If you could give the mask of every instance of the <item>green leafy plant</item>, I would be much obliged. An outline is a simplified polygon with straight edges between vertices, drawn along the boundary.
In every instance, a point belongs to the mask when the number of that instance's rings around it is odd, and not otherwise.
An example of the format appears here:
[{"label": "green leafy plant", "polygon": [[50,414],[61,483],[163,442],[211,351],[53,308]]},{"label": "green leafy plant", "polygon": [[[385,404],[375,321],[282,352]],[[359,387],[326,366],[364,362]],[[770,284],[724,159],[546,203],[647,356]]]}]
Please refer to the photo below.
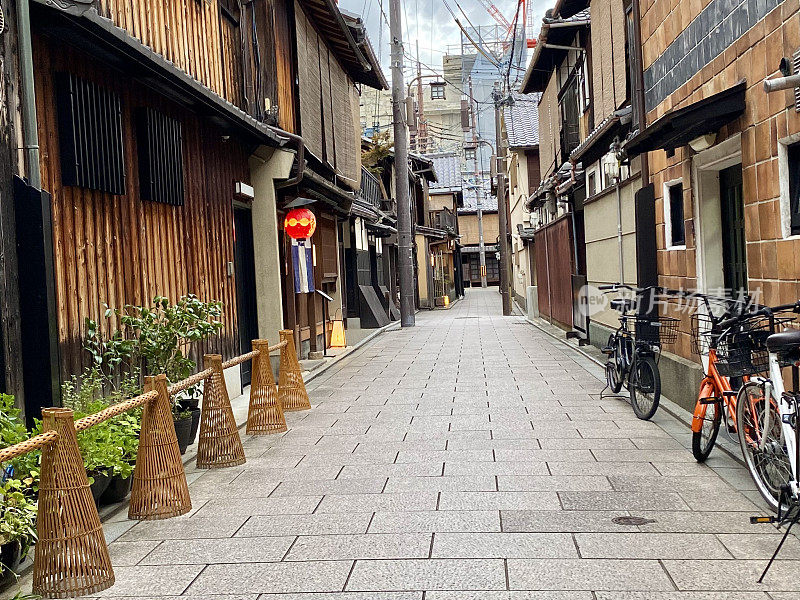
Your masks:
[{"label": "green leafy plant", "polygon": [[[87,320],[87,340],[86,347],[103,376],[113,377],[116,370],[126,364],[135,369],[140,364],[145,373],[152,375],[164,373],[170,382],[177,382],[193,374],[197,364],[187,356],[192,343],[199,342],[219,332],[225,326],[220,319],[222,315],[222,303],[217,301],[203,302],[192,294],[181,297],[174,305],[166,297],[156,296],[150,306],[139,306],[127,305],[121,309],[106,308],[105,315],[107,319],[116,318],[122,327],[107,338],[102,337],[97,323]],[[194,398],[199,394],[199,386],[188,389],[185,397]]]},{"label": "green leafy plant", "polygon": [[[39,432],[41,427],[39,422],[33,431],[28,431],[22,418],[21,410],[16,407],[13,396],[0,393],[0,447],[5,447],[19,443]],[[41,453],[37,450],[26,454],[11,461],[3,466],[10,477],[20,480],[26,488],[26,493],[31,496],[38,492],[39,468]]]},{"label": "green leafy plant", "polygon": [[31,546],[36,541],[36,531],[35,527],[37,506],[24,492],[24,483],[17,479],[10,479],[0,486],[0,544],[18,541],[22,551],[22,557],[26,556]]}]

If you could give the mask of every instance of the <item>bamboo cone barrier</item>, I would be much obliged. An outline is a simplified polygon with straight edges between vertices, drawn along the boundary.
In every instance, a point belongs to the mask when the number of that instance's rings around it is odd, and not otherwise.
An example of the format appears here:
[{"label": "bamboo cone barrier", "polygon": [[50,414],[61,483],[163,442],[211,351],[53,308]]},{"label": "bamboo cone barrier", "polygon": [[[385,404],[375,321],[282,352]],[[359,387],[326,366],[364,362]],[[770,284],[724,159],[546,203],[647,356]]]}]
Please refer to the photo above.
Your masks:
[{"label": "bamboo cone barrier", "polygon": [[37,521],[37,529],[32,592],[47,598],[66,598],[97,593],[112,586],[115,579],[102,528],[78,446],[72,409],[48,408],[43,410],[43,430],[58,432],[57,441],[43,447]]},{"label": "bamboo cone barrier", "polygon": [[278,391],[272,370],[268,340],[252,340],[253,350],[258,353],[253,360],[251,388],[246,433],[250,435],[262,435],[283,432],[287,430],[285,418],[282,406],[278,396]]},{"label": "bamboo cone barrier", "polygon": [[192,507],[184,469],[176,436],[167,386],[166,376],[162,374],[155,377],[146,377],[145,382],[146,392],[155,393],[155,397],[144,404],[137,457],[134,474],[128,515],[129,519],[148,520],[164,519],[183,515],[190,511]]},{"label": "bamboo cone barrier", "polygon": [[285,343],[281,350],[279,373],[279,379],[278,394],[284,411],[296,411],[311,409],[310,400],[306,390],[302,376],[302,371],[297,357],[292,330],[280,330],[281,343]]},{"label": "bamboo cone barrier", "polygon": [[212,375],[205,381],[196,466],[200,468],[217,468],[241,465],[246,461],[241,441],[226,388],[223,371],[222,357],[218,355],[204,355],[204,367],[212,369]]}]

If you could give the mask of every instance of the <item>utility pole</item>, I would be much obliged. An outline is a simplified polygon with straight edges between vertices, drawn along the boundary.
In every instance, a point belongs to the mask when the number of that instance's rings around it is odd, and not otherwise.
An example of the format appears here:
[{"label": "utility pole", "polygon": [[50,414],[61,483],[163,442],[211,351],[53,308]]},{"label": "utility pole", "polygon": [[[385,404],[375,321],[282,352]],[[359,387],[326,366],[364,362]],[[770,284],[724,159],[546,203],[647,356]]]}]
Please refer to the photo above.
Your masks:
[{"label": "utility pole", "polygon": [[476,195],[479,242],[479,255],[480,265],[481,287],[486,289],[487,285],[486,257],[483,224],[483,211],[482,192],[484,192],[482,181],[479,176],[478,161],[478,153],[479,149],[475,114],[473,106],[473,91],[472,80],[470,76],[469,81],[469,95],[470,117],[474,150],[473,162],[476,186],[475,191]]},{"label": "utility pole", "polygon": [[509,287],[508,258],[509,254],[508,241],[508,216],[506,202],[505,175],[505,163],[506,149],[502,142],[502,112],[504,99],[498,85],[492,93],[495,104],[496,145],[497,159],[497,201],[498,205],[500,268],[500,282],[503,312],[504,316],[511,316],[511,301]]},{"label": "utility pole", "polygon": [[408,144],[405,120],[403,112],[404,100],[402,24],[401,17],[401,0],[390,0],[391,69],[392,81],[392,107],[394,132],[395,168],[395,186],[398,208],[397,226],[398,244],[398,260],[400,287],[401,327],[411,327],[415,326],[414,299],[414,283],[411,226],[411,202],[409,193]]}]

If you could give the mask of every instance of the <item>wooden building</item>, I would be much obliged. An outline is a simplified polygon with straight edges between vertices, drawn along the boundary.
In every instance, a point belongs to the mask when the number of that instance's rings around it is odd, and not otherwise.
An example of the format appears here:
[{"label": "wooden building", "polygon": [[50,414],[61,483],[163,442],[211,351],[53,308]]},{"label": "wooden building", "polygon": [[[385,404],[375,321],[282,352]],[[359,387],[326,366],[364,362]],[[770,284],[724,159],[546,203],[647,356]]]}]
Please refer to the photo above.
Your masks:
[{"label": "wooden building", "polygon": [[340,261],[343,250],[339,222],[349,218],[354,200],[361,188],[361,134],[359,110],[359,86],[387,89],[387,84],[367,37],[365,27],[359,18],[343,15],[333,1],[306,0],[293,3],[295,50],[292,67],[299,85],[290,87],[297,109],[294,127],[304,140],[306,163],[294,166],[292,185],[280,184],[278,221],[281,225],[287,208],[301,203],[315,213],[318,228],[312,239],[315,257],[314,286],[333,299],[331,303],[319,294],[295,294],[290,239],[279,229],[283,299],[283,319],[286,327],[294,329],[297,344],[302,356],[324,350],[333,316],[343,312],[343,290]]},{"label": "wooden building", "polygon": [[[174,300],[186,293],[223,303],[225,329],[193,355],[212,350],[228,357],[247,350],[253,338],[276,339],[278,329],[293,326],[306,347],[320,346],[322,310],[320,297],[306,303],[295,297],[282,229],[284,206],[295,198],[309,198],[318,217],[316,274],[319,287],[338,298],[339,244],[336,219],[347,215],[360,182],[358,84],[386,87],[358,18],[348,24],[333,2],[280,0],[242,4],[229,0],[126,1],[32,0],[31,22],[42,192],[17,179],[16,232],[20,258],[32,268],[20,269],[20,325],[22,382],[7,390],[25,399],[28,416],[36,416],[40,407],[58,402],[59,382],[82,371],[89,358],[82,349],[87,318],[103,322],[104,306],[146,305],[159,294]],[[249,381],[249,364],[228,383],[234,388]]]}]

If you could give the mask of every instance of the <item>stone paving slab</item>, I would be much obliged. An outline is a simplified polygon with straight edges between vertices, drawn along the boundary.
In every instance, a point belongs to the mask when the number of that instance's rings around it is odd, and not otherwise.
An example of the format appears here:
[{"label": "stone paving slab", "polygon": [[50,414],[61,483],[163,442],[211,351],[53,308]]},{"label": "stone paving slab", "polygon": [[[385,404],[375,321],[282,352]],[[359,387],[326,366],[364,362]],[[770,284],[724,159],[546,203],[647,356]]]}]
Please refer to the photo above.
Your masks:
[{"label": "stone paving slab", "polygon": [[[242,439],[249,462],[237,468],[206,471],[187,468],[194,510],[187,516],[165,521],[131,523],[121,513],[104,527],[119,583],[101,595],[118,599],[267,600],[789,600],[800,593],[800,542],[792,536],[764,585],[754,583],[781,535],[773,526],[750,526],[749,515],[764,511],[745,470],[718,451],[703,466],[694,462],[689,449],[690,435],[684,424],[659,412],[652,423],[636,420],[625,397],[601,398],[603,371],[584,356],[517,317],[502,318],[497,290],[472,290],[448,311],[419,312],[415,328],[386,332],[309,382],[312,410],[287,414],[288,433]],[[614,519],[633,516],[647,519],[639,526]]]}]

